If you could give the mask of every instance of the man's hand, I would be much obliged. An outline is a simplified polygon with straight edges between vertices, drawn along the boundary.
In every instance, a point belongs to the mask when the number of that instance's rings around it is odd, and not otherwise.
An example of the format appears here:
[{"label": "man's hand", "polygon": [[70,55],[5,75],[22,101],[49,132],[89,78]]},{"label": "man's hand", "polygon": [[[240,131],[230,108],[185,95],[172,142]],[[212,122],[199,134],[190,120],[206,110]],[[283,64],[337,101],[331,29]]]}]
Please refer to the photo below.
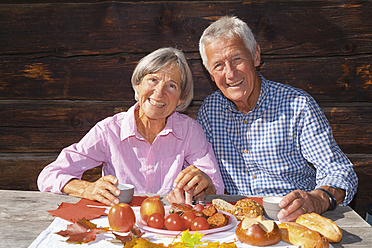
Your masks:
[{"label": "man's hand", "polygon": [[[310,213],[314,212],[320,214],[328,210],[330,204],[328,196],[323,192],[318,190],[314,190],[310,192],[306,192],[301,190],[295,190],[285,196],[279,204],[282,209],[278,214],[279,221],[283,222],[290,221],[294,221],[301,215],[305,213]],[[346,195],[344,190],[332,188],[328,186],[321,186],[336,197],[338,204],[342,202]]]},{"label": "man's hand", "polygon": [[113,185],[118,183],[118,179],[111,175],[101,177],[101,178],[94,182],[89,182],[81,180],[75,179],[72,180],[67,183],[62,190],[62,192],[73,196],[80,197],[88,199],[97,201],[107,205],[113,205],[119,203],[119,199],[110,193],[110,191],[117,195],[121,194],[119,189]]},{"label": "man's hand", "polygon": [[285,196],[279,204],[282,209],[278,214],[278,218],[280,222],[294,221],[301,215],[305,213],[309,213],[314,212],[320,214],[324,212],[328,209],[329,205],[329,199],[322,196],[321,192],[313,191],[309,193],[301,190],[295,190]]}]

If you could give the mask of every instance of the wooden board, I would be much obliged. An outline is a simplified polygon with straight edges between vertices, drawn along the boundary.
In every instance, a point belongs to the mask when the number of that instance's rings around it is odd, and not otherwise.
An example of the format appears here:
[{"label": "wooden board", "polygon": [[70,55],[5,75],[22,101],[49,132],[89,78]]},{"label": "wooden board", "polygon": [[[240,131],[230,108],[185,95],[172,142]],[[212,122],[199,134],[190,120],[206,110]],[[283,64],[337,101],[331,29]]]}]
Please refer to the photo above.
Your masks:
[{"label": "wooden board", "polygon": [[[202,65],[198,51],[198,41],[203,30],[213,21],[224,15],[235,15],[246,21],[252,29],[261,48],[262,64],[259,70],[268,79],[295,86],[308,92],[316,99],[325,113],[332,127],[336,141],[353,162],[359,178],[359,189],[352,205],[361,216],[365,215],[365,206],[371,198],[372,142],[371,122],[372,118],[372,23],[371,19],[372,1],[353,1],[343,2],[327,0],[303,1],[294,0],[278,1],[149,1],[145,2],[129,1],[90,1],[56,0],[48,1],[4,0],[0,5],[0,189],[16,189],[37,190],[36,179],[41,169],[55,158],[61,149],[79,140],[96,122],[121,111],[125,111],[134,103],[133,92],[130,81],[132,72],[139,59],[157,48],[167,46],[178,47],[184,51],[193,72],[194,84],[194,100],[186,113],[194,118],[203,100],[217,88]],[[94,181],[100,174],[100,168],[88,172],[83,177]]]}]

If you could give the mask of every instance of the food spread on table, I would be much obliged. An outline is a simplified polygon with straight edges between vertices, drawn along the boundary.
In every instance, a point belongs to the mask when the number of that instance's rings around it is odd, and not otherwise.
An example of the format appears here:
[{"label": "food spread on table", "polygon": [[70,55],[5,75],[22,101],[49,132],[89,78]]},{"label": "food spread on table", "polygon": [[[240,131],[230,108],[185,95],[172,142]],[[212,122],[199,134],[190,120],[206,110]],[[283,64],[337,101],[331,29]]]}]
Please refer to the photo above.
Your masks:
[{"label": "food spread on table", "polygon": [[[278,223],[272,220],[268,220],[263,217],[264,210],[262,205],[251,199],[242,199],[233,204],[220,199],[214,199],[211,203],[204,206],[199,204],[193,206],[185,204],[174,204],[164,207],[159,197],[149,197],[142,204],[140,208],[136,208],[137,216],[130,206],[124,203],[113,205],[108,214],[109,227],[97,228],[87,220],[77,222],[69,226],[66,231],[61,231],[57,234],[69,236],[68,242],[82,243],[93,241],[98,233],[112,232],[118,241],[124,244],[124,248],[131,247],[193,247],[193,243],[199,247],[236,247],[240,242],[253,246],[272,246],[282,241],[301,247],[329,247],[329,242],[339,242],[342,237],[342,233],[338,226],[331,220],[314,213],[301,215],[295,222]],[[235,228],[236,239],[232,242],[200,242],[201,237],[210,233],[221,232]],[[179,237],[180,241],[175,240],[167,246],[159,244],[142,236],[145,232],[149,232]],[[85,231],[81,231],[81,226],[85,225]],[[78,238],[84,235],[89,238]],[[84,232],[91,232],[87,236]],[[81,233],[75,231],[79,229]]]}]

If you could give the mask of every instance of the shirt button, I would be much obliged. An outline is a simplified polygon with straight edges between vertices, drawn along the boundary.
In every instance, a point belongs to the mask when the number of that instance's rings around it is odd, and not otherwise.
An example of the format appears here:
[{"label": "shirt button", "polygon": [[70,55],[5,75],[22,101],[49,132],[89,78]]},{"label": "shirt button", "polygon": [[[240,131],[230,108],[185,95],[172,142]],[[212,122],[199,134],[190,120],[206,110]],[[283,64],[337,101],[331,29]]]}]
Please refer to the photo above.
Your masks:
[{"label": "shirt button", "polygon": [[248,150],[244,150],[244,153],[248,153]]},{"label": "shirt button", "polygon": [[256,175],[253,175],[252,178],[255,179],[256,179]]},{"label": "shirt button", "polygon": [[247,121],[242,122],[245,124],[247,124]]},{"label": "shirt button", "polygon": [[147,167],[151,170],[153,168],[152,165],[150,165]]}]

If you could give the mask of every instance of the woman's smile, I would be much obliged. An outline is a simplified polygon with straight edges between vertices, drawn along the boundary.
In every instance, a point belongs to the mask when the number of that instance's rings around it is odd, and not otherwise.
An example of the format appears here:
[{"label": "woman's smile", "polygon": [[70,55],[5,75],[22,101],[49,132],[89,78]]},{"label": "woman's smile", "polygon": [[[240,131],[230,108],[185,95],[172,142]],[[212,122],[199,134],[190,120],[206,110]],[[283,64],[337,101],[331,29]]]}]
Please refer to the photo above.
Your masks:
[{"label": "woman's smile", "polygon": [[155,99],[148,98],[150,99],[148,99],[150,104],[157,107],[164,107],[166,104],[162,102],[154,100]]}]

